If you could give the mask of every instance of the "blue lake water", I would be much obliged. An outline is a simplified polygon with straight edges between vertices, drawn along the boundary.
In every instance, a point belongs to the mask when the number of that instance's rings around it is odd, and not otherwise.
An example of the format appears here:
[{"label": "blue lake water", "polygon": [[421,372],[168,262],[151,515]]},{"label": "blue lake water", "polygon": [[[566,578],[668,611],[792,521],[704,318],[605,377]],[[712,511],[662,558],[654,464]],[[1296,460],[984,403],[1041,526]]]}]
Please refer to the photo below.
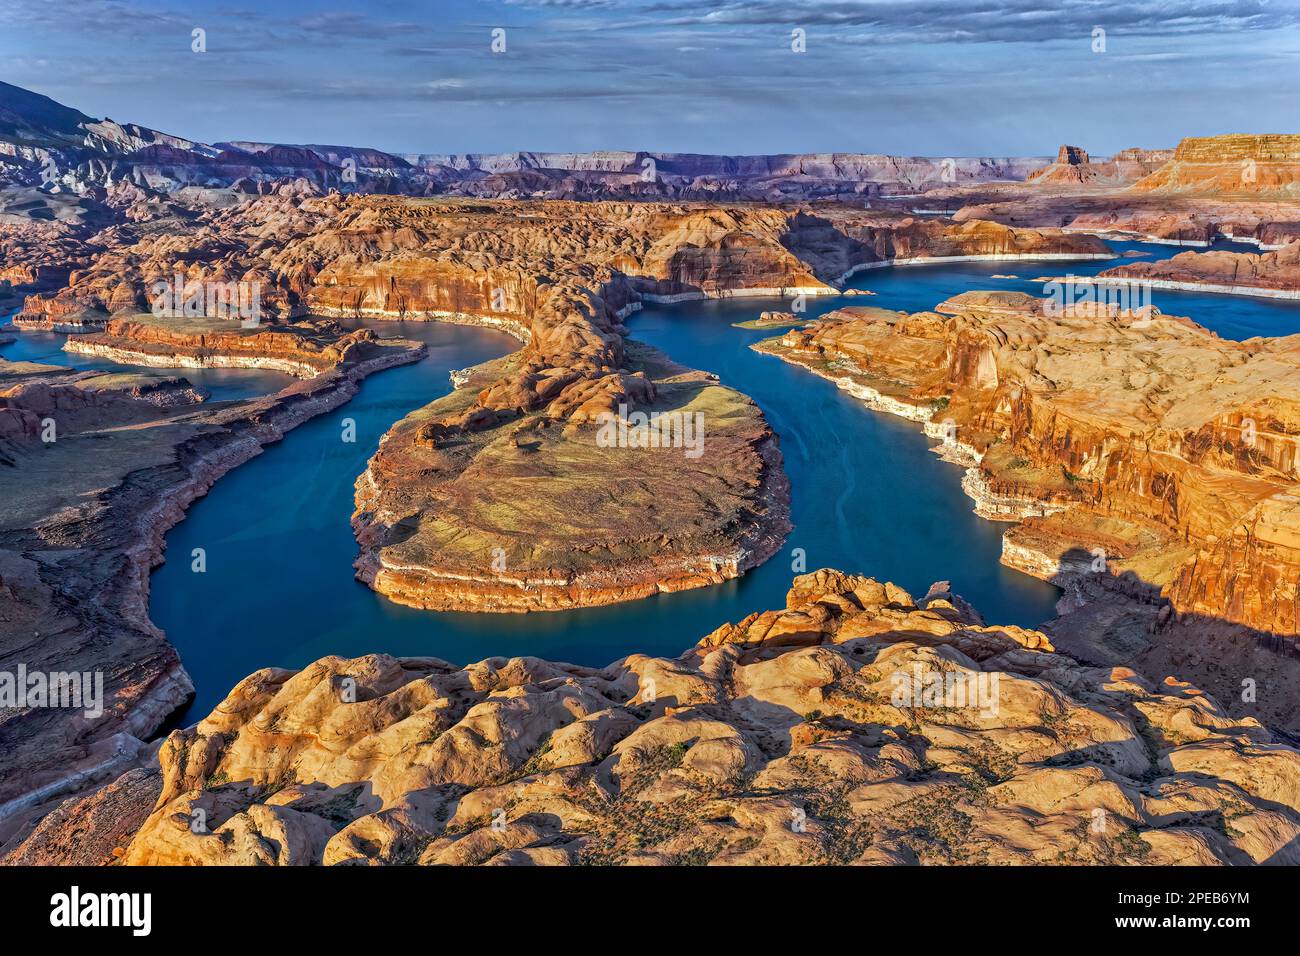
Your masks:
[{"label": "blue lake water", "polygon": [[[1075,262],[1059,261],[1029,261],[976,262],[905,266],[861,272],[849,284],[878,294],[873,298],[856,298],[851,304],[874,305],[912,312],[930,309],[947,297],[971,290],[1000,289],[1043,295],[1043,283],[1033,281],[1036,277],[1092,276],[1121,264],[1156,261],[1187,251],[1207,251],[1159,244],[1110,241],[1109,245],[1120,255],[1128,251],[1149,253],[1143,257]],[[1294,300],[1156,289],[1151,292],[1151,301],[1163,314],[1187,316],[1225,338],[1238,340],[1263,335],[1274,336],[1300,332],[1300,308]],[[1253,245],[1219,240],[1211,249],[1238,252],[1259,252]],[[814,310],[810,302],[809,313],[815,315],[829,309],[821,306]],[[991,279],[993,275],[1015,275],[1015,279]],[[838,300],[828,308],[840,307],[844,302]]]},{"label": "blue lake water", "polygon": [[[183,721],[201,718],[239,680],[262,666],[300,667],[325,654],[433,655],[461,664],[496,655],[530,655],[600,666],[633,652],[675,656],[721,623],[782,605],[792,576],[792,549],[804,549],[808,569],[829,566],[893,581],[920,595],[935,580],[948,580],[992,622],[1035,625],[1053,616],[1058,589],[999,565],[1002,525],[977,519],[959,485],[960,468],[937,460],[917,425],[869,410],[822,379],[747,347],[774,332],[742,330],[731,325],[783,304],[769,298],[650,307],[627,321],[632,334],[690,366],[708,370],[756,400],[779,435],[792,489],[792,532],[781,553],[741,579],[718,586],[603,608],[521,615],[435,613],[397,606],[355,581],[351,564],[357,549],[350,527],[354,482],[392,422],[450,390],[449,372],[514,350],[518,343],[502,334],[464,327],[419,323],[376,323],[380,330],[426,341],[430,351],[425,361],[372,376],[349,405],[301,426],[257,458],[222,478],[167,537],[168,561],[152,574],[151,616],[175,644],[197,687],[197,697]],[[850,303],[920,311],[964,290],[999,288],[1042,293],[1036,275],[1092,275],[1118,261],[952,263],[865,271],[850,283],[878,294],[874,297],[808,299],[809,318]],[[1227,338],[1300,332],[1300,307],[1278,300],[1156,291],[1154,303],[1167,313],[1188,315]],[[1112,243],[1119,253],[1131,248],[1161,259],[1183,250],[1158,244]],[[357,441],[349,445],[339,438],[345,417],[356,420]],[[191,571],[193,548],[205,549],[206,572]]]}]

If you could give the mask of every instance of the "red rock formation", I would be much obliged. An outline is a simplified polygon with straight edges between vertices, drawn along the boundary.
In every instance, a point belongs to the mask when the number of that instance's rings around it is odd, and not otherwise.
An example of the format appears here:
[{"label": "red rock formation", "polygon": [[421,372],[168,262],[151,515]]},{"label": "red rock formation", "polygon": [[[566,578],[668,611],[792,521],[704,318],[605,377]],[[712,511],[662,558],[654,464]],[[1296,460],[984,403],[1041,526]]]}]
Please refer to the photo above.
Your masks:
[{"label": "red rock formation", "polygon": [[[1106,554],[1101,570],[1132,574],[1166,596],[1180,612],[1202,613],[1279,634],[1300,635],[1300,513],[1293,508],[1300,458],[1300,337],[1227,342],[1187,320],[1145,312],[1045,311],[1045,301],[1018,293],[966,293],[938,306],[936,312],[911,315],[851,309],[762,347],[834,379],[880,408],[928,421],[929,433],[947,438],[950,456],[970,466],[965,485],[987,517],[1026,521],[1022,529],[1008,535],[1008,562],[1047,577],[1087,570],[1097,546]],[[1061,521],[1034,516],[1067,509]]]},{"label": "red rock formation", "polygon": [[290,324],[241,328],[238,321],[178,320],[140,316],[108,320],[104,331],[70,338],[65,345],[66,351],[103,356],[122,363],[167,367],[237,367],[273,369],[309,379],[327,370],[358,360],[379,337],[369,328],[346,332],[334,321],[306,321]]},{"label": "red rock formation", "polygon": [[[252,674],[197,726],[171,734],[159,752],[162,784],[158,802],[139,772],[110,788],[106,797],[66,807],[66,820],[92,819],[108,803],[133,819],[149,811],[120,858],[125,865],[490,864],[494,865],[1019,864],[1295,863],[1300,832],[1299,756],[1251,718],[1234,719],[1216,700],[1182,680],[1157,683],[1129,669],[1086,667],[1055,651],[1044,633],[989,625],[941,582],[920,600],[893,585],[825,570],[795,578],[785,606],[722,627],[673,660],[635,655],[599,670],[537,660],[493,658],[460,669],[432,659],[325,658],[298,672],[270,668]],[[26,859],[77,859],[47,831],[18,847]],[[1232,807],[1231,827],[1206,826],[1225,811]]]},{"label": "red rock formation", "polygon": [[1188,252],[1159,262],[1126,264],[1101,273],[1104,278],[1149,280],[1156,287],[1199,289],[1257,295],[1275,295],[1288,298],[1300,298],[1300,241],[1295,241],[1276,251],[1259,254],[1215,251],[1202,253]]},{"label": "red rock formation", "polygon": [[1025,181],[1040,184],[1091,184],[1115,186],[1134,182],[1156,169],[1173,155],[1173,150],[1149,150],[1134,148],[1121,151],[1109,159],[1091,158],[1087,151],[1075,146],[1062,145],[1054,163],[1030,174]]},{"label": "red rock formation", "polygon": [[1300,195],[1300,134],[1233,134],[1217,136],[1184,138],[1178,145],[1171,160],[1132,187],[1137,192],[1197,192],[1219,194],[1272,194],[1292,199]]}]

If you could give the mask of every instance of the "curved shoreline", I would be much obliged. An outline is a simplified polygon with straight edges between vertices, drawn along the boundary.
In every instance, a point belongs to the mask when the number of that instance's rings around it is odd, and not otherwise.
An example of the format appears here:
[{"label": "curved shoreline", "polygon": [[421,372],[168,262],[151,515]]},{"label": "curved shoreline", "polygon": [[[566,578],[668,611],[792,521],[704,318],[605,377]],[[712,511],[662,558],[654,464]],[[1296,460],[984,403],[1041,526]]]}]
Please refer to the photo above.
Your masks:
[{"label": "curved shoreline", "polygon": [[[939,458],[964,469],[959,486],[974,503],[973,512],[987,521],[1018,522],[1027,517],[1038,517],[1064,510],[1064,506],[1025,497],[1000,496],[993,493],[978,466],[980,455],[971,447],[955,441],[947,442],[933,427],[933,410],[893,398],[855,381],[849,376],[838,376],[803,363],[788,355],[760,347],[765,343],[761,341],[748,346],[755,352],[776,358],[832,383],[858,400],[870,410],[920,424],[925,437],[942,441],[931,449]],[[1041,577],[1051,583],[1051,578]]]},{"label": "curved shoreline", "polygon": [[[241,407],[217,411],[213,424],[226,429],[214,447],[211,434],[199,434],[176,447],[176,463],[185,476],[168,484],[164,494],[151,494],[149,507],[126,514],[129,544],[122,550],[127,569],[106,588],[96,589],[88,601],[129,629],[166,639],[149,617],[150,573],[165,560],[166,534],[184,518],[190,505],[208,492],[221,477],[255,457],[299,425],[342,406],[356,394],[362,381],[373,373],[422,360],[428,351],[421,343],[418,348],[392,347],[394,354],[374,356],[343,369],[331,369],[307,383],[293,383],[271,395],[245,401]],[[21,793],[0,805],[0,822],[51,799],[75,793],[129,763],[144,744],[194,693],[194,685],[177,654],[174,665],[156,675],[142,697],[118,718],[111,738],[94,738],[94,743],[112,742],[113,754],[106,758],[92,756],[93,764],[71,766],[63,776]],[[105,506],[111,510],[118,500],[129,499],[138,485],[146,482],[155,468],[136,473],[111,491]],[[105,701],[105,715],[112,713],[110,694]]]}]

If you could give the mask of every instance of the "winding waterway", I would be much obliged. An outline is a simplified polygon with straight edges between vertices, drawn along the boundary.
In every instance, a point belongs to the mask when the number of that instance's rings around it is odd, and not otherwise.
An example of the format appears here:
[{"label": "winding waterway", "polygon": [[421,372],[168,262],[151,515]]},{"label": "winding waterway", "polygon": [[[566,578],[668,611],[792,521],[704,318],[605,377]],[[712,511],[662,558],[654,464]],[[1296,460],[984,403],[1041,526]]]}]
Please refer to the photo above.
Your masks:
[{"label": "winding waterway", "polygon": [[[576,612],[498,615],[425,612],[394,605],[354,580],[351,564],[357,549],[349,524],[355,482],[388,426],[405,414],[450,390],[449,372],[515,350],[517,342],[499,333],[451,325],[376,323],[382,330],[422,340],[430,347],[425,361],[372,376],[348,405],[302,426],[221,480],[166,537],[169,560],[152,574],[151,616],[177,647],[198,689],[185,723],[206,714],[236,682],[262,666],[300,667],[325,654],[352,656],[373,652],[440,657],[461,665],[490,656],[530,655],[600,666],[633,652],[674,656],[720,624],[783,605],[798,548],[809,570],[829,566],[893,581],[920,595],[935,580],[947,580],[991,621],[1032,626],[1053,616],[1058,589],[999,565],[1002,525],[980,520],[959,487],[960,469],[937,459],[917,425],[871,411],[824,380],[747,347],[774,332],[737,329],[732,325],[782,305],[767,298],[648,307],[628,321],[631,333],[687,365],[711,371],[758,402],[780,437],[791,484],[793,531],[781,553],[739,580],[704,589]],[[849,283],[876,297],[808,299],[809,318],[850,303],[918,311],[970,289],[1011,288],[1041,294],[1035,275],[1094,274],[1118,263],[1113,260],[1081,263],[1039,262],[953,263],[868,270]],[[1229,339],[1300,332],[1300,307],[1277,300],[1157,291],[1153,301],[1166,313],[1186,314]],[[267,384],[248,377],[264,373],[222,372],[223,382],[203,381],[222,399]],[[1132,249],[1162,259],[1183,250],[1168,246],[1112,242],[1118,252]],[[35,344],[0,347],[3,358],[37,358]],[[206,572],[191,571],[193,548],[205,549]],[[343,420],[356,421],[356,442],[342,442]],[[90,359],[79,367],[120,367]]]}]

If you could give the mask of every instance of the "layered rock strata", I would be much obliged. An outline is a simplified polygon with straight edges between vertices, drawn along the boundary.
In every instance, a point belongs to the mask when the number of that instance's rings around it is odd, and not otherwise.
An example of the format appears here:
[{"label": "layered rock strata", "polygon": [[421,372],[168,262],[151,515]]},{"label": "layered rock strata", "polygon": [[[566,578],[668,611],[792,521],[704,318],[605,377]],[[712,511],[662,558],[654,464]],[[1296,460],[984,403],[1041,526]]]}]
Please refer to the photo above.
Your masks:
[{"label": "layered rock strata", "polygon": [[1278,251],[1259,253],[1220,252],[1184,253],[1159,262],[1126,264],[1100,273],[1101,279],[1140,280],[1155,288],[1163,288],[1240,294],[1269,297],[1300,299],[1300,240],[1285,245]]},{"label": "layered rock strata", "polygon": [[1206,137],[1187,137],[1180,142],[1169,162],[1134,184],[1133,189],[1140,192],[1188,192],[1270,194],[1292,199],[1300,197],[1300,134],[1231,134]]},{"label": "layered rock strata", "polygon": [[69,338],[64,345],[65,351],[94,356],[128,364],[173,368],[254,368],[280,371],[301,378],[311,378],[348,361],[353,349],[363,350],[379,337],[370,329],[345,330],[335,322],[301,322],[243,328],[238,320],[179,320],[145,315],[108,321],[103,331]]},{"label": "layered rock strata", "polygon": [[1135,148],[1120,151],[1112,157],[1103,159],[1090,156],[1086,150],[1076,146],[1062,145],[1053,164],[1030,173],[1025,181],[1040,184],[1082,184],[1123,185],[1135,182],[1153,172],[1173,157],[1174,150],[1151,150]]}]

